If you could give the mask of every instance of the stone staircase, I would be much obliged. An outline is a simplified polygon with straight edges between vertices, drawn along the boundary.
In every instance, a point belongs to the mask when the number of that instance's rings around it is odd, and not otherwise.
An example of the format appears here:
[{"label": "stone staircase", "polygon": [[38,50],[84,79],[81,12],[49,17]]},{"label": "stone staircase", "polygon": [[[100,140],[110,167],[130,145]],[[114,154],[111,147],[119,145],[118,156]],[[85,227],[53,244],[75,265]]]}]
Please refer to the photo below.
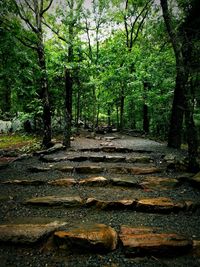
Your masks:
[{"label": "stone staircase", "polygon": [[177,163],[169,155],[149,149],[136,149],[128,147],[108,145],[76,149],[66,152],[61,150],[49,153],[44,151],[30,158],[24,158],[13,162],[0,170],[1,181],[0,190],[1,215],[0,234],[0,260],[4,266],[146,266],[200,266],[200,234],[199,219],[200,209],[199,174],[195,176],[176,169]]}]

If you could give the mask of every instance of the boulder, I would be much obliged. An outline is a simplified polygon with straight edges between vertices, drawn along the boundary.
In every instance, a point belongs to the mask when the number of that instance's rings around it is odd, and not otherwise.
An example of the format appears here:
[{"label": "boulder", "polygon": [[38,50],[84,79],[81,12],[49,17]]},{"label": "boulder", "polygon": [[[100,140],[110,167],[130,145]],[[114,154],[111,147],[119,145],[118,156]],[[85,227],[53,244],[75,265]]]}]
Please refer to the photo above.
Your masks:
[{"label": "boulder", "polygon": [[54,233],[54,237],[55,241],[58,245],[58,247],[63,248],[69,249],[70,248],[75,250],[88,251],[88,250],[92,251],[105,252],[112,251],[116,249],[118,237],[116,231],[112,228],[109,226],[102,224],[82,224],[84,225],[79,225],[70,229],[68,229],[61,231],[57,231]]},{"label": "boulder", "polygon": [[36,172],[46,172],[51,170],[51,167],[39,166],[34,166],[27,169],[29,170],[29,171],[34,173],[34,172],[38,173]]},{"label": "boulder", "polygon": [[181,235],[174,233],[164,233],[158,228],[155,229],[146,227],[137,228],[133,227],[125,226],[121,226],[121,229],[119,237],[123,245],[126,256],[144,256],[148,255],[165,256],[173,256],[177,254],[183,254],[191,250],[193,244],[192,240],[188,239]]},{"label": "boulder", "polygon": [[25,204],[37,205],[54,206],[62,206],[70,208],[70,207],[74,207],[81,206],[83,203],[83,199],[82,199],[78,196],[66,197],[50,196],[46,196],[44,197],[38,197],[26,200]]},{"label": "boulder", "polygon": [[10,242],[14,243],[27,244],[34,243],[48,236],[53,232],[61,227],[65,225],[65,223],[54,221],[54,222],[46,224],[8,224],[0,225],[0,242]]}]

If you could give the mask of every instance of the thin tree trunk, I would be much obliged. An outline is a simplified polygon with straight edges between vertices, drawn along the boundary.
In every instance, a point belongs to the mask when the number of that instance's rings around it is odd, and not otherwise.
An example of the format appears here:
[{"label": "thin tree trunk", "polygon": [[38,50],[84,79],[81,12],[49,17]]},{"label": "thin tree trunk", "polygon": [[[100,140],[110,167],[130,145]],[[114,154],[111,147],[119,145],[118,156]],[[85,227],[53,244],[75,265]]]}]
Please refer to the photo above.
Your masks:
[{"label": "thin tree trunk", "polygon": [[72,78],[69,70],[67,68],[65,71],[65,101],[64,124],[64,132],[63,145],[67,148],[71,147],[70,146],[71,129],[72,111]]},{"label": "thin tree trunk", "polygon": [[124,104],[125,100],[124,89],[123,86],[121,90],[120,103],[120,125],[119,123],[120,130],[123,130],[124,124]]},{"label": "thin tree trunk", "polygon": [[147,104],[144,104],[143,107],[143,130],[145,133],[149,133],[149,123],[148,112],[148,108]]},{"label": "thin tree trunk", "polygon": [[[37,50],[39,63],[40,69],[41,70],[40,85],[41,90],[40,94],[43,105],[43,117],[42,115],[43,123],[43,138],[42,145],[45,147],[49,147],[52,145],[51,140],[52,131],[51,128],[51,111],[49,98],[48,81],[46,68],[45,59],[45,55],[44,48],[42,43],[40,43]],[[42,40],[42,37],[40,37],[40,40]]]}]

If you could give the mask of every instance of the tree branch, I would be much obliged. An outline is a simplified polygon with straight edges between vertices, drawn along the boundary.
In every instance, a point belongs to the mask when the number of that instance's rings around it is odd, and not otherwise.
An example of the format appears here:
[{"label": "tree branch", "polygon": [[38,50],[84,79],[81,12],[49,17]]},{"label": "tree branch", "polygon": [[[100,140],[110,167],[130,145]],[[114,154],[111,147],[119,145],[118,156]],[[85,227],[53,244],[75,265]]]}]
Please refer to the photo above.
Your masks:
[{"label": "tree branch", "polygon": [[53,0],[50,0],[49,4],[48,5],[45,9],[41,10],[41,13],[40,13],[42,17],[43,15],[51,6],[53,2]]},{"label": "tree branch", "polygon": [[140,30],[142,27],[144,23],[144,21],[147,15],[149,10],[147,10],[144,16],[139,25],[137,29],[137,31],[135,35],[134,40],[133,39],[132,44],[137,40]]},{"label": "tree branch", "polygon": [[26,4],[29,8],[30,9],[34,12],[34,10],[29,3],[28,0],[24,0]]},{"label": "tree branch", "polygon": [[17,9],[18,14],[21,19],[26,22],[27,25],[31,28],[33,32],[38,33],[38,31],[29,20],[29,19],[24,16],[21,12],[19,7],[16,1],[14,0],[12,0],[15,5]]},{"label": "tree branch", "polygon": [[31,49],[36,50],[37,50],[37,47],[31,45],[26,42],[20,38],[16,36],[14,37],[25,46]]},{"label": "tree branch", "polygon": [[56,34],[59,39],[67,43],[69,41],[67,39],[59,35],[59,30],[55,31],[57,30],[54,29],[47,23],[43,20],[42,23],[47,27],[54,33]]}]

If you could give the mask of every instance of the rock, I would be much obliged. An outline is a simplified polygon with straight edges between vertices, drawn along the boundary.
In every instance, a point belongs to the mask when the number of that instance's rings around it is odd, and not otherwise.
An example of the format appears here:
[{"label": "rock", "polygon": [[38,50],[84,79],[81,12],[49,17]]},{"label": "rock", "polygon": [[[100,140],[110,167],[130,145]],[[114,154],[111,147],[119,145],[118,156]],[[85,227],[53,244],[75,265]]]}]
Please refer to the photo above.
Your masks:
[{"label": "rock", "polygon": [[117,245],[117,238],[118,240],[117,234],[115,230],[109,226],[102,224],[87,224],[83,225],[79,225],[70,229],[67,229],[63,231],[56,231],[54,234],[55,241],[58,245],[60,247],[68,249],[71,248],[76,250],[87,251],[92,251],[90,250],[101,252],[106,252],[115,250]]},{"label": "rock", "polygon": [[104,168],[99,166],[95,166],[90,165],[86,166],[79,166],[75,168],[75,171],[78,173],[92,173],[90,174],[95,173],[103,172],[104,170]]},{"label": "rock", "polygon": [[38,166],[34,166],[27,169],[31,172],[44,172],[52,170],[51,169],[51,167]]},{"label": "rock", "polygon": [[105,156],[89,156],[89,160],[93,162],[103,162],[105,160]]},{"label": "rock", "polygon": [[155,167],[130,167],[132,168],[128,168],[128,172],[131,174],[135,175],[146,174],[157,173],[162,171],[159,168]]},{"label": "rock", "polygon": [[192,251],[194,256],[199,258],[200,256],[200,240],[193,240],[193,251]]},{"label": "rock", "polygon": [[70,208],[70,207],[74,207],[81,206],[83,203],[83,198],[82,200],[79,196],[67,197],[50,196],[46,196],[44,197],[39,197],[26,200],[25,204],[37,205],[54,206],[62,206]]},{"label": "rock", "polygon": [[58,186],[69,186],[76,185],[77,183],[77,181],[75,179],[71,178],[62,178],[64,179],[60,179],[49,181],[48,184]]},{"label": "rock", "polygon": [[110,137],[108,136],[103,138],[105,139],[103,140],[107,141],[111,141],[117,139],[117,137],[111,137],[113,136]]},{"label": "rock", "polygon": [[161,171],[161,170],[155,167],[129,167],[119,166],[115,166],[117,167],[113,167],[107,170],[112,173],[125,174],[131,174],[135,175],[146,174],[157,173]]},{"label": "rock", "polygon": [[112,178],[110,179],[112,184],[118,186],[125,186],[137,188],[142,188],[137,182],[133,180],[133,177],[131,177],[127,176],[127,177]]},{"label": "rock", "polygon": [[108,152],[108,153],[112,152],[116,152],[116,147],[114,147],[112,143],[109,143],[109,145],[105,144],[103,146],[101,149],[103,152]]},{"label": "rock", "polygon": [[58,144],[55,144],[51,147],[47,149],[39,151],[34,152],[34,155],[39,155],[44,154],[44,155],[53,153],[58,151],[66,149],[64,148],[66,147],[61,144],[57,143]]},{"label": "rock", "polygon": [[10,180],[1,182],[2,184],[6,184],[21,185],[41,185],[45,184],[45,181],[39,180]]},{"label": "rock", "polygon": [[192,241],[181,235],[174,233],[162,233],[157,227],[157,229],[141,227],[142,228],[137,228],[126,226],[121,226],[121,231],[119,237],[123,245],[126,256],[144,256],[149,255],[164,256],[162,255],[169,256],[173,256],[177,254],[183,254],[191,250],[192,246]]},{"label": "rock", "polygon": [[68,159],[68,156],[64,155],[66,156],[61,155],[63,156],[56,156],[56,157],[52,155],[43,155],[45,156],[41,156],[40,159],[41,161],[46,162],[57,162],[64,161]]},{"label": "rock", "polygon": [[129,163],[147,163],[151,162],[151,158],[147,156],[143,156],[139,157],[127,157],[126,162]]},{"label": "rock", "polygon": [[105,158],[105,162],[110,162],[114,163],[119,162],[124,162],[125,161],[125,157],[119,156],[106,156]]},{"label": "rock", "polygon": [[59,165],[52,167],[56,170],[63,172],[73,172],[74,168],[73,166]]},{"label": "rock", "polygon": [[128,168],[121,166],[115,166],[117,167],[112,167],[108,169],[109,174],[110,173],[123,174],[128,174],[129,171]]},{"label": "rock", "polygon": [[136,205],[137,210],[147,212],[166,212],[166,213],[170,212],[183,210],[185,207],[185,203],[183,202],[174,202],[172,199],[164,197],[159,197],[155,198],[149,198],[141,199],[137,201],[137,207]]},{"label": "rock", "polygon": [[14,243],[27,244],[34,243],[44,238],[46,239],[46,237],[56,230],[58,230],[60,227],[65,225],[65,223],[62,223],[55,221],[54,222],[46,224],[16,224],[0,225],[0,242],[10,242]]},{"label": "rock", "polygon": [[104,177],[98,176],[100,177],[91,177],[83,179],[82,178],[79,182],[79,185],[93,186],[95,185],[99,186],[100,184],[101,186],[106,185],[109,183],[109,180]]},{"label": "rock", "polygon": [[200,187],[200,172],[198,173],[189,180],[191,183],[199,187]]},{"label": "rock", "polygon": [[154,190],[161,189],[167,189],[172,188],[178,185],[179,183],[179,181],[178,180],[174,178],[163,177],[159,177],[153,176],[155,177],[148,177],[142,180],[143,181],[139,184],[145,189],[156,189]]},{"label": "rock", "polygon": [[80,162],[89,160],[88,159],[88,157],[84,156],[73,156],[75,157],[72,156],[67,158],[69,159],[67,160],[71,161],[75,161]]},{"label": "rock", "polygon": [[108,201],[100,200],[93,198],[88,198],[86,202],[86,206],[90,207],[92,206],[96,206],[97,208],[109,210],[116,209],[125,209],[130,208],[132,209],[136,204],[136,200],[129,199],[125,199],[113,201]]}]

